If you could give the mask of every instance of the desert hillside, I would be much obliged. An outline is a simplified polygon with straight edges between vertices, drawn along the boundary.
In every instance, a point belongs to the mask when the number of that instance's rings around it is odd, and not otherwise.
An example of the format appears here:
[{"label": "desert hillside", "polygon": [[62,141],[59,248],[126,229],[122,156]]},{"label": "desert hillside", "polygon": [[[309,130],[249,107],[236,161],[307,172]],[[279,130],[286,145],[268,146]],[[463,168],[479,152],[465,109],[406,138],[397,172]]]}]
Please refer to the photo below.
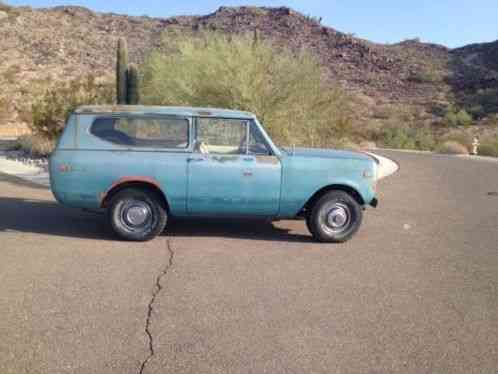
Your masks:
[{"label": "desert hillside", "polygon": [[262,38],[288,45],[294,49],[307,48],[317,55],[332,80],[352,93],[358,103],[357,122],[362,123],[390,116],[393,111],[409,109],[423,122],[437,123],[450,103],[468,111],[478,123],[485,123],[498,112],[497,96],[498,82],[498,42],[474,45],[452,50],[442,46],[410,40],[391,45],[378,44],[363,40],[321,24],[319,19],[307,17],[288,8],[222,7],[210,15],[173,17],[166,19],[97,13],[81,7],[58,7],[47,9],[34,9],[23,7],[11,7],[0,5],[0,82],[2,89],[0,100],[0,124],[4,126],[22,122],[22,113],[39,88],[57,81],[92,73],[104,77],[113,73],[116,39],[122,36],[128,40],[131,61],[140,63],[151,49],[160,46],[165,31],[177,30],[195,33],[205,29],[231,33],[259,31]]}]

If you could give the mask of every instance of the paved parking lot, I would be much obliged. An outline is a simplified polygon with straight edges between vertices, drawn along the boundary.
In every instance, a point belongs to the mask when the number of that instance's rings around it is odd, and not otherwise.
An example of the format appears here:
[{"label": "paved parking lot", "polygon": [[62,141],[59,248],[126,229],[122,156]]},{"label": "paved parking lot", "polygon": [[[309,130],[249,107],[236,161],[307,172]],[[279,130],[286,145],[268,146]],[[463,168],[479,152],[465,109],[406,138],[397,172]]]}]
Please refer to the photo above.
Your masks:
[{"label": "paved parking lot", "polygon": [[103,216],[57,206],[48,190],[0,175],[0,373],[257,373],[497,373],[498,360],[498,193],[498,163],[442,156],[384,152],[401,164],[401,171],[380,183],[380,207],[367,210],[363,227],[353,241],[340,246],[313,243],[302,222],[286,221],[276,223],[220,221],[176,222],[163,237],[144,244],[117,242],[107,233]]}]

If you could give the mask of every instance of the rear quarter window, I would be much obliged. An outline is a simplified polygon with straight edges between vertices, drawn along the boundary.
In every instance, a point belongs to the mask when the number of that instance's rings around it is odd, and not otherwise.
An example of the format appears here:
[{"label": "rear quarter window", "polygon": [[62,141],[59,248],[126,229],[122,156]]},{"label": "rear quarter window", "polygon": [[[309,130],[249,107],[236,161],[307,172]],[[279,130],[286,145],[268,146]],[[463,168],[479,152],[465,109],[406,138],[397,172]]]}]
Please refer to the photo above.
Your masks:
[{"label": "rear quarter window", "polygon": [[185,118],[155,117],[128,117],[104,117],[96,118],[91,126],[90,131],[91,134],[105,141],[115,144],[134,147],[155,148],[184,149],[188,147],[189,141],[189,121]]}]

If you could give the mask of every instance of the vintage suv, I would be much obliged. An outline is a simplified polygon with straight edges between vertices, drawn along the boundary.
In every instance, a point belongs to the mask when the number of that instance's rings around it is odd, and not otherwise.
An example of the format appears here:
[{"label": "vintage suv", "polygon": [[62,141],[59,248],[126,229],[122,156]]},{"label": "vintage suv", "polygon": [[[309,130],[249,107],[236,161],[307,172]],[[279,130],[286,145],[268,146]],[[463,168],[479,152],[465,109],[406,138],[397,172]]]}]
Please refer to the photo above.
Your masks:
[{"label": "vintage suv", "polygon": [[254,115],[246,112],[214,109],[136,106],[87,106],[78,108],[69,118],[66,127],[50,160],[50,178],[53,194],[59,202],[68,206],[87,209],[106,208],[110,225],[119,238],[143,242],[152,239],[164,230],[170,217],[257,217],[272,220],[305,218],[309,230],[315,239],[322,242],[343,242],[351,238],[360,227],[364,206],[377,206],[376,191],[377,159],[367,154],[323,149],[279,148],[272,141]]}]

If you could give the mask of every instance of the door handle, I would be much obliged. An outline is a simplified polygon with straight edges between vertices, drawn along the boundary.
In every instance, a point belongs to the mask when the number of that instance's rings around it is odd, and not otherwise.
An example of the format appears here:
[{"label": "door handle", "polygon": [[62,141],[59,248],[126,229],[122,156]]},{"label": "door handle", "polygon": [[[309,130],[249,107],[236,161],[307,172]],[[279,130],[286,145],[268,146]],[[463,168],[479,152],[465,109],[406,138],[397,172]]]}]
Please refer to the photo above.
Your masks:
[{"label": "door handle", "polygon": [[250,171],[244,171],[243,174],[243,176],[248,177],[253,175],[254,174]]},{"label": "door handle", "polygon": [[187,161],[190,162],[200,162],[205,160],[205,158],[199,157],[191,157],[187,158]]}]

